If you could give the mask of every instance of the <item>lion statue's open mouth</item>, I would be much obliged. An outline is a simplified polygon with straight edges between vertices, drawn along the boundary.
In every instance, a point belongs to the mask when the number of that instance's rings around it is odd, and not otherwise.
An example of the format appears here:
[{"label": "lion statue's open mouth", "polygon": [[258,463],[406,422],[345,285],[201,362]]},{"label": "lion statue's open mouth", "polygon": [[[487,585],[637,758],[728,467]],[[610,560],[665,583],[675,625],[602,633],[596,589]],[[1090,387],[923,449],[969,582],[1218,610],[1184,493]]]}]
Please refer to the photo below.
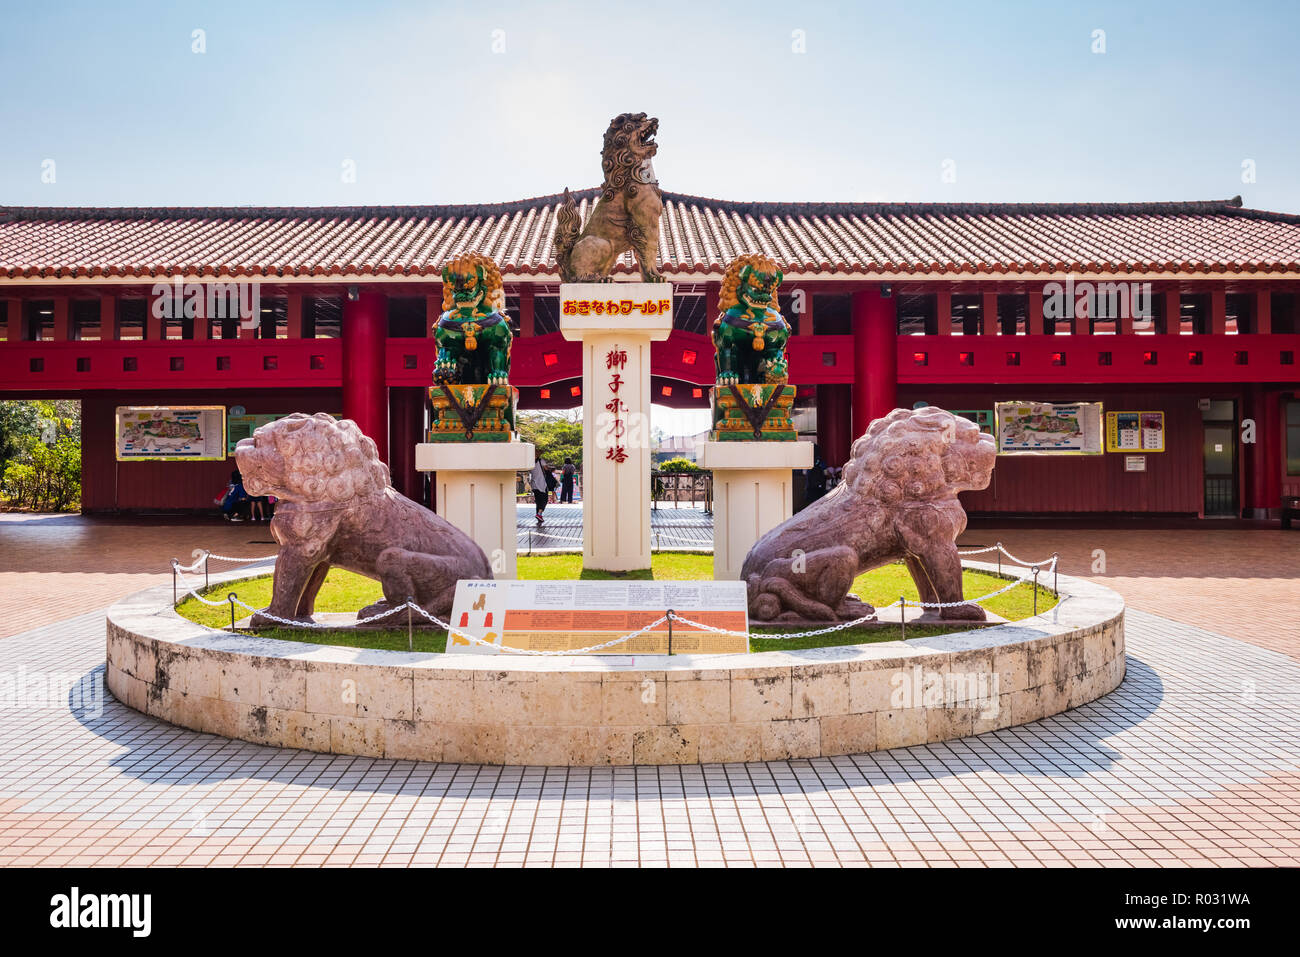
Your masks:
[{"label": "lion statue's open mouth", "polygon": [[643,113],[624,113],[612,119],[605,134],[602,155],[603,180],[600,198],[583,228],[577,204],[566,187],[563,202],[557,210],[554,237],[556,263],[564,282],[607,281],[619,256],[628,250],[634,252],[643,281],[663,281],[657,266],[659,225],[663,201],[651,162],[657,151],[658,120]]}]

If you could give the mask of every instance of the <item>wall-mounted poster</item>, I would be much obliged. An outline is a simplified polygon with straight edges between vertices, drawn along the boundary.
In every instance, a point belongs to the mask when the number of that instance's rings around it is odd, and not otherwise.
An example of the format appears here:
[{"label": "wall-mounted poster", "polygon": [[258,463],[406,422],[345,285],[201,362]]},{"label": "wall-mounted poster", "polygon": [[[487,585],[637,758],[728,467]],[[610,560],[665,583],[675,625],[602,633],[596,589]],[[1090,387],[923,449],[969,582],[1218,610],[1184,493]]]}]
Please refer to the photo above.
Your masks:
[{"label": "wall-mounted poster", "polygon": [[176,407],[116,407],[116,457],[118,461],[151,460],[184,460],[193,461],[224,460],[226,456],[225,425],[225,406],[180,406]]},{"label": "wall-mounted poster", "polygon": [[1106,412],[1106,449],[1111,452],[1132,451],[1151,452],[1163,452],[1165,448],[1165,436],[1164,415],[1163,411],[1119,412]]},{"label": "wall-mounted poster", "polygon": [[228,456],[234,456],[237,443],[242,439],[250,437],[256,429],[288,414],[234,414],[233,411],[227,418],[227,452]]},{"label": "wall-mounted poster", "polygon": [[998,454],[1053,453],[1080,454],[1102,454],[1102,403],[1001,402],[996,404]]},{"label": "wall-mounted poster", "polygon": [[950,410],[953,414],[967,419],[977,424],[982,432],[993,434],[995,426],[994,410],[982,409],[980,410]]}]

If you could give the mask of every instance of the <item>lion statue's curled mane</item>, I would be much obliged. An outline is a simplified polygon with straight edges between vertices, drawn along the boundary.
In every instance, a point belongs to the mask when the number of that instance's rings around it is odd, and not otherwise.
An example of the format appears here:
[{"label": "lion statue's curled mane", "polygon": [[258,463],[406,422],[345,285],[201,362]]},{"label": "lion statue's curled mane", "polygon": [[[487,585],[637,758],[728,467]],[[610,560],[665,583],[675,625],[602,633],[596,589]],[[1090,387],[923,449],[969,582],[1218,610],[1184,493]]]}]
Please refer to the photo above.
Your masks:
[{"label": "lion statue's curled mane", "polygon": [[[486,287],[485,304],[495,311],[504,315],[506,311],[506,298],[503,281],[499,268],[493,258],[478,252],[462,252],[447,261],[443,269],[462,275],[473,273],[477,268],[482,267],[484,271],[484,282]],[[442,291],[442,312],[447,312],[455,309],[454,288],[451,283],[444,283]]]},{"label": "lion statue's curled mane", "polygon": [[[352,420],[337,420],[327,414],[295,413],[264,425],[237,444],[235,456],[247,492],[253,496],[274,495],[278,500],[270,531],[280,547],[276,560],[272,600],[265,613],[288,621],[311,622],[316,596],[330,567],[335,565],[380,581],[385,599],[359,611],[359,619],[384,613],[412,598],[429,613],[445,619],[450,613],[457,579],[492,578],[490,565],[482,550],[465,532],[391,488],[389,470],[379,458],[375,444]],[[279,623],[259,612],[252,619],[253,628]]]},{"label": "lion statue's curled mane", "polygon": [[651,161],[658,148],[653,139],[659,121],[642,113],[624,113],[612,119],[605,133],[602,154],[603,183],[600,196],[584,228],[576,202],[567,187],[555,215],[554,248],[557,266],[563,282],[608,281],[618,257],[629,250],[634,253],[644,282],[664,281],[657,267],[660,216],[663,208],[662,196]]},{"label": "lion statue's curled mane", "polygon": [[[760,253],[739,255],[729,263],[724,273],[720,286],[718,304],[719,311],[724,312],[740,304],[739,293],[741,286],[740,274],[746,266],[752,267],[757,271],[770,274],[779,273],[781,268],[769,257]],[[777,305],[774,296],[773,309]]]},{"label": "lion statue's curled mane", "polygon": [[[872,614],[872,607],[848,593],[855,576],[892,561],[903,560],[924,602],[962,601],[962,569],[955,542],[966,526],[966,516],[956,493],[988,487],[996,454],[994,439],[968,420],[934,406],[916,410],[897,409],[877,420],[853,443],[850,460],[843,468],[843,481],[830,492],[761,537],[747,555],[742,567],[751,617],[758,621],[844,621]],[[925,617],[960,620],[984,620],[986,614],[978,605],[959,605]]]}]

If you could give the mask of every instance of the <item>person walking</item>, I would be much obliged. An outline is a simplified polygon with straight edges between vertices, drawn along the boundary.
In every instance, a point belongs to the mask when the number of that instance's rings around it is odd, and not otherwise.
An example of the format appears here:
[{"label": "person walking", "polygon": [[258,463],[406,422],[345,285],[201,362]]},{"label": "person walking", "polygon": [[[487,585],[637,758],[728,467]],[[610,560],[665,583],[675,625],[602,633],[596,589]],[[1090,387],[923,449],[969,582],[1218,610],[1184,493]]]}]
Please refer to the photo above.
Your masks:
[{"label": "person walking", "polygon": [[575,465],[570,457],[565,457],[562,473],[560,502],[565,503],[572,504],[574,500],[574,484],[576,469]]},{"label": "person walking", "polygon": [[536,508],[536,521],[539,526],[543,524],[543,514],[547,503],[549,491],[548,484],[549,472],[539,454],[536,459],[535,464],[530,474],[530,482]]}]

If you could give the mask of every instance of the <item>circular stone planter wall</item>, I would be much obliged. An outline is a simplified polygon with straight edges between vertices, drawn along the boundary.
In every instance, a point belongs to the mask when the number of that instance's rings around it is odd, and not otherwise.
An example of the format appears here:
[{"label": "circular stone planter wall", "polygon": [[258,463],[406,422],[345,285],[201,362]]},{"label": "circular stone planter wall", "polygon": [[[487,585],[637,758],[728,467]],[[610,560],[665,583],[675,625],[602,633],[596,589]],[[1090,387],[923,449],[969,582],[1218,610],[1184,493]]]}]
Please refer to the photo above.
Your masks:
[{"label": "circular stone planter wall", "polygon": [[1012,624],[928,638],[787,652],[723,655],[535,657],[417,654],[287,642],[214,631],[183,619],[171,609],[169,586],[139,592],[111,608],[107,620],[107,685],[113,696],[133,708],[186,728],[269,745],[335,753],[448,762],[535,765],[608,765],[736,762],[840,755],[940,741],[1031,722],[1093,700],[1118,687],[1125,673],[1122,598],[1107,587],[1060,575],[1061,602],[1048,613]]}]

